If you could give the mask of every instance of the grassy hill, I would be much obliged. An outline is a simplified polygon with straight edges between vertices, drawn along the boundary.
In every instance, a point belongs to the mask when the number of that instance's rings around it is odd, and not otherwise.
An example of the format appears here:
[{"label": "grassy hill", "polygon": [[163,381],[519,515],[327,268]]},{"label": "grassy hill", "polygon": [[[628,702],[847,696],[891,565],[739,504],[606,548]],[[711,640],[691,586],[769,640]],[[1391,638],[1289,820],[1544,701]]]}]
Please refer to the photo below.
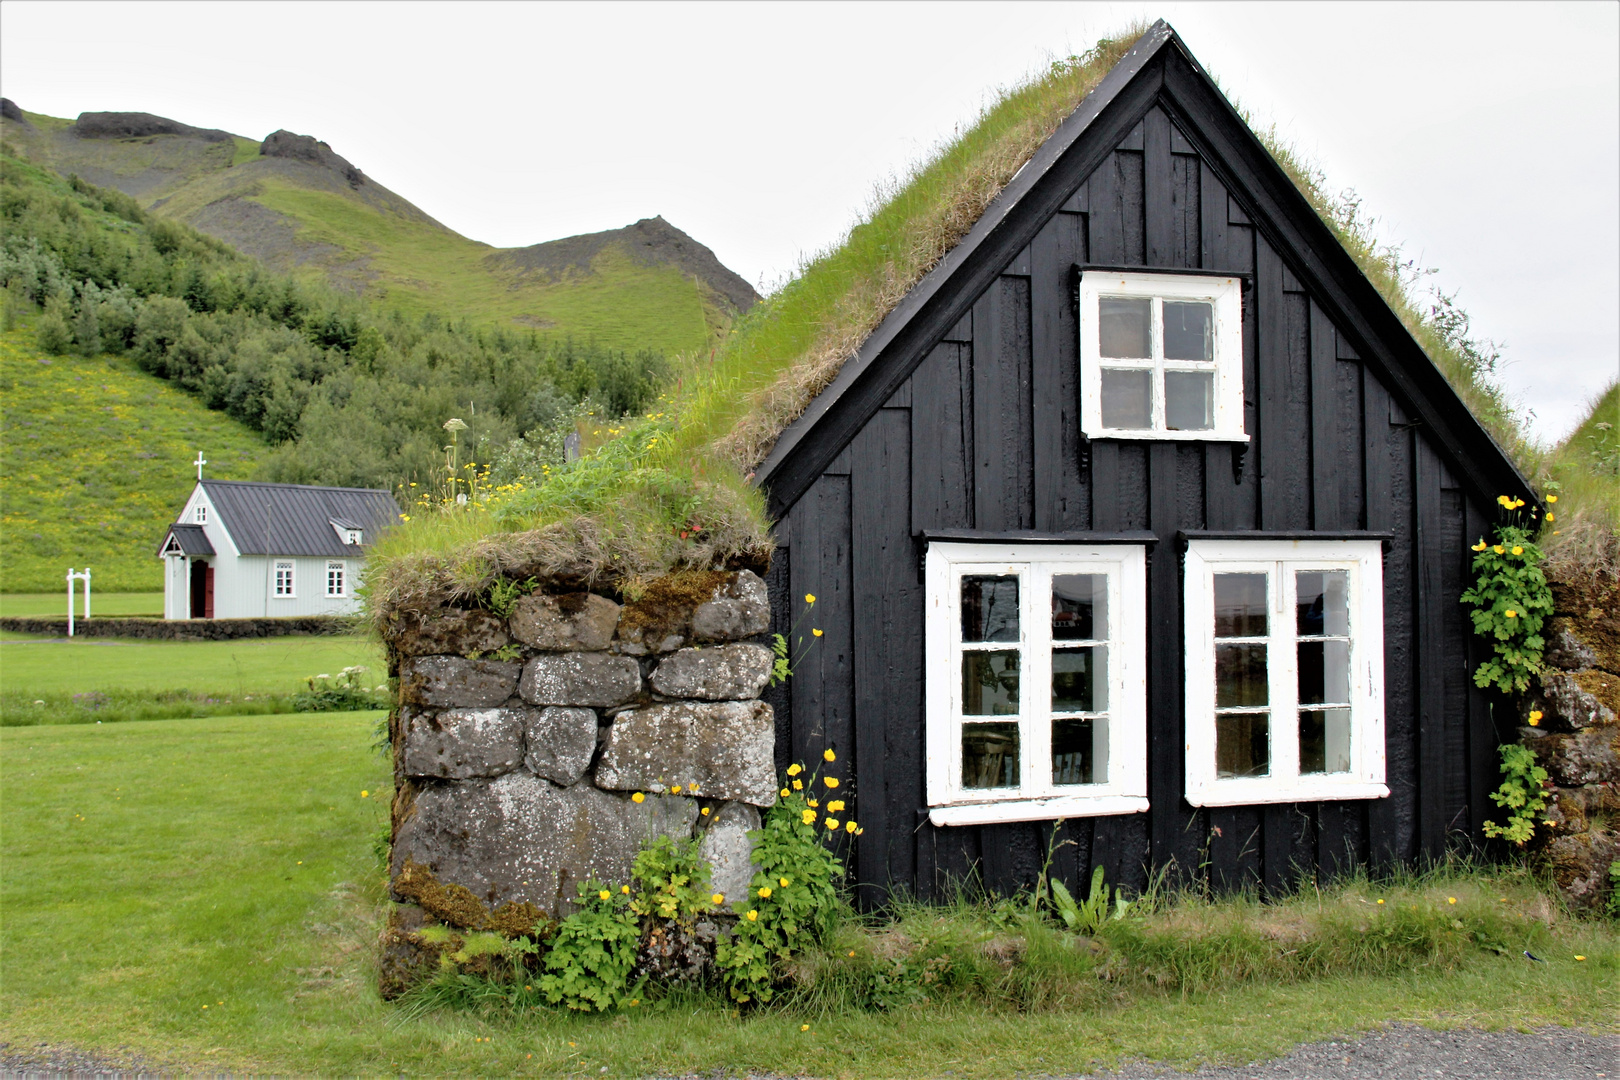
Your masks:
[{"label": "grassy hill", "polygon": [[451,313],[510,328],[531,328],[619,349],[653,349],[673,353],[705,347],[758,299],[750,285],[716,261],[711,251],[658,217],[625,228],[514,249],[497,249],[454,232],[313,139],[279,131],[262,143],[142,114],[84,114],[76,122],[8,108],[2,134],[9,147],[28,161],[133,195],[151,213],[190,224],[276,269],[353,291],[411,316]]},{"label": "grassy hill", "polygon": [[92,566],[95,591],[145,591],[162,589],[161,566],[154,554],[164,525],[173,520],[196,479],[190,463],[200,448],[208,459],[207,475],[224,479],[248,478],[269,448],[254,432],[157,377],[142,372],[128,359],[47,355],[36,347],[31,327],[24,325],[0,335],[0,544],[0,589],[10,592],[61,590],[68,567]]}]

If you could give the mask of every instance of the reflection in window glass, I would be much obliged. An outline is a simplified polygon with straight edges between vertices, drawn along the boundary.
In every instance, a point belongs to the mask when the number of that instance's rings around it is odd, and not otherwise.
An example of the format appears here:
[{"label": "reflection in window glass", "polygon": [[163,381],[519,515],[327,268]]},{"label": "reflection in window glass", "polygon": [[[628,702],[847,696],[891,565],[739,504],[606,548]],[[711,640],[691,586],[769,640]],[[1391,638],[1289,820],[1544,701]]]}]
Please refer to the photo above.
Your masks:
[{"label": "reflection in window glass", "polygon": [[1052,769],[1054,785],[1099,784],[1107,782],[1107,721],[1100,719],[1059,718],[1052,722]]},{"label": "reflection in window glass", "polygon": [[1213,362],[1214,358],[1213,307],[1209,302],[1181,302],[1166,300],[1163,305],[1164,358],[1170,360]]},{"label": "reflection in window glass", "polygon": [[1267,635],[1267,574],[1215,574],[1214,579],[1215,609],[1215,637],[1259,637]]},{"label": "reflection in window glass", "polygon": [[1055,640],[1103,640],[1108,637],[1106,579],[1105,575],[1057,575],[1052,578],[1052,635]]},{"label": "reflection in window glass", "polygon": [[1099,712],[1107,710],[1107,646],[1091,646],[1074,649],[1056,650],[1052,653],[1052,696],[1051,707],[1054,712]]},{"label": "reflection in window glass", "polygon": [[1299,714],[1299,749],[1301,773],[1343,773],[1351,770],[1350,740],[1351,730],[1351,709],[1346,708],[1301,710]]},{"label": "reflection in window glass", "polygon": [[1142,430],[1151,428],[1152,399],[1151,390],[1152,372],[1147,370],[1103,368],[1100,373],[1101,390],[1100,401],[1103,427],[1129,430]]},{"label": "reflection in window glass", "polygon": [[1266,776],[1269,772],[1269,717],[1267,713],[1250,713],[1218,714],[1216,718],[1216,755],[1217,777],[1224,778]]},{"label": "reflection in window glass", "polygon": [[1349,641],[1331,640],[1300,641],[1297,646],[1298,662],[1298,699],[1301,704],[1348,704],[1350,696],[1350,680]]},{"label": "reflection in window glass", "polygon": [[1019,653],[1015,651],[965,651],[963,655],[962,674],[963,684],[962,700],[964,715],[1017,715],[1019,711]]},{"label": "reflection in window glass", "polygon": [[962,787],[972,789],[1017,787],[1020,781],[1019,744],[1019,726],[1015,723],[965,724],[962,729]]},{"label": "reflection in window glass", "polygon": [[1207,371],[1166,371],[1165,376],[1165,401],[1166,427],[1170,430],[1208,430],[1214,427],[1214,373]]},{"label": "reflection in window glass", "polygon": [[1296,573],[1296,605],[1297,633],[1301,636],[1342,636],[1348,634],[1348,598],[1349,576],[1347,571],[1305,571]]},{"label": "reflection in window glass", "polygon": [[1019,640],[1019,579],[1015,576],[963,576],[962,581],[962,641],[967,642],[1015,642]]},{"label": "reflection in window glass", "polygon": [[1217,644],[1216,649],[1216,704],[1218,708],[1262,707],[1268,705],[1267,646],[1263,644]]},{"label": "reflection in window glass", "polygon": [[1151,357],[1151,328],[1152,300],[1145,298],[1104,298],[1099,299],[1099,340],[1101,356],[1113,358],[1135,358],[1146,359]]}]

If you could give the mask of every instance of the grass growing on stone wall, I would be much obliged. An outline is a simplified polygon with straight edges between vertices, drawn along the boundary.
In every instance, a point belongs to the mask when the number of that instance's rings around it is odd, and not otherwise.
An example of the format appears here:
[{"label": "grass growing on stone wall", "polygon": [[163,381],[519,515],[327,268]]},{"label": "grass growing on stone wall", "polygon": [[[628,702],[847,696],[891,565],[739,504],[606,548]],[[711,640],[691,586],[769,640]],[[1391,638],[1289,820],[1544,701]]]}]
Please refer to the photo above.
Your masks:
[{"label": "grass growing on stone wall", "polygon": [[1549,570],[1556,575],[1602,572],[1620,575],[1620,382],[1615,382],[1594,398],[1587,416],[1539,465],[1539,478],[1547,489],[1556,491],[1555,521],[1544,528],[1541,540],[1549,558]]},{"label": "grass growing on stone wall", "polygon": [[[328,714],[0,730],[7,785],[0,820],[8,845],[0,893],[6,977],[0,988],[0,1043],[55,1045],[144,1058],[174,1071],[639,1076],[727,1070],[856,1077],[1066,1074],[1141,1056],[1188,1066],[1204,1060],[1243,1061],[1282,1052],[1297,1041],[1350,1033],[1396,1018],[1439,1026],[1532,1027],[1554,1023],[1614,1031],[1620,936],[1602,924],[1570,922],[1525,876],[1466,872],[1306,895],[1284,904],[1184,901],[1142,922],[1134,967],[1103,980],[1087,950],[1028,938],[1017,961],[1015,918],[987,903],[907,912],[899,931],[849,931],[861,965],[876,965],[925,941],[958,941],[995,994],[976,992],[855,1010],[841,997],[741,1018],[711,995],[676,996],[603,1019],[488,1009],[406,1018],[375,996],[372,954],[383,908],[383,875],[373,845],[387,817],[388,764],[369,750],[375,714]],[[1452,918],[1530,943],[1545,964],[1471,947],[1355,963],[1356,922],[1380,900],[1408,906],[1395,922],[1427,924]],[[1310,927],[1339,920],[1340,970],[1315,970],[1293,951]]]}]

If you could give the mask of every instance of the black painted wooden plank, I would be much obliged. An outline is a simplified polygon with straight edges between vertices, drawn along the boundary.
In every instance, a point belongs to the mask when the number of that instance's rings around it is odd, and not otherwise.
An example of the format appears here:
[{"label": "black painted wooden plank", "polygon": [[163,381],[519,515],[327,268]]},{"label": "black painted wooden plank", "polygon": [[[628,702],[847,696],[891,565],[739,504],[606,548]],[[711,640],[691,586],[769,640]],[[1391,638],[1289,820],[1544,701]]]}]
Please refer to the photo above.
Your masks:
[{"label": "black painted wooden plank", "polygon": [[1170,148],[1172,153],[1179,155],[1188,155],[1197,156],[1197,150],[1178,126],[1172,124],[1170,131]]},{"label": "black painted wooden plank", "polygon": [[1310,421],[1311,447],[1312,522],[1315,529],[1334,530],[1344,528],[1339,480],[1347,472],[1341,456],[1339,436],[1341,406],[1338,381],[1340,363],[1336,356],[1337,334],[1326,314],[1315,302],[1309,302]]},{"label": "black painted wooden plank", "polygon": [[[1472,674],[1492,653],[1489,643],[1471,632],[1471,622],[1467,620],[1466,609],[1459,603],[1459,609],[1463,612],[1467,646],[1464,663],[1467,680],[1470,835],[1476,845],[1483,844],[1482,824],[1492,816],[1495,806],[1489,796],[1495,785],[1498,766],[1498,747],[1500,740],[1491,716],[1491,699],[1487,692],[1474,684]],[[1472,563],[1473,554],[1467,547],[1490,536],[1491,519],[1476,502],[1465,501],[1463,579],[1471,583],[1474,578]]]},{"label": "black painted wooden plank", "polygon": [[937,884],[938,868],[937,845],[937,829],[928,823],[926,813],[919,811],[912,833],[916,864],[916,876],[910,886],[910,894],[923,903],[934,902],[939,895]]},{"label": "black painted wooden plank", "polygon": [[1063,220],[1073,215],[1057,214],[1031,243],[1030,320],[1033,505],[1032,527],[1036,529],[1060,529],[1065,485],[1065,413],[1072,418],[1077,406],[1070,391],[1074,380],[1065,378],[1065,361],[1073,356],[1073,348],[1064,349],[1065,338],[1072,335],[1072,318],[1065,318],[1071,309],[1067,296],[1071,261],[1065,261],[1064,233],[1074,223]]},{"label": "black painted wooden plank", "polygon": [[1031,272],[1031,251],[1027,245],[1017,253],[1008,263],[1003,271],[1003,275],[1018,276],[1028,276]]},{"label": "black painted wooden plank", "polygon": [[824,471],[824,475],[830,476],[835,475],[847,476],[850,469],[850,455],[847,444],[829,463]]},{"label": "black painted wooden plank", "polygon": [[[765,578],[771,617],[771,632],[788,637],[792,631],[794,612],[791,573],[792,547],[781,542],[782,537],[791,535],[791,518],[784,518],[776,523],[774,531],[779,540]],[[780,775],[792,762],[793,743],[792,730],[792,693],[790,680],[765,688],[760,697],[773,708],[775,737],[774,754],[776,772]]]},{"label": "black painted wooden plank", "polygon": [[1440,524],[1441,540],[1439,549],[1441,593],[1431,621],[1441,626],[1445,773],[1445,831],[1447,846],[1468,840],[1471,820],[1469,800],[1470,774],[1468,727],[1469,691],[1472,684],[1468,662],[1468,638],[1472,636],[1463,605],[1457,600],[1465,589],[1465,520],[1463,491],[1452,485],[1441,460]]},{"label": "black painted wooden plank", "polygon": [[970,307],[958,321],[947,330],[942,337],[942,341],[966,344],[971,344],[973,328],[972,319],[972,311]]},{"label": "black painted wooden plank", "polygon": [[999,530],[1032,527],[1034,497],[1031,365],[1029,351],[1029,282],[1025,278],[1003,277],[985,293],[976,310],[973,376],[974,418],[975,519],[977,528]]},{"label": "black painted wooden plank", "polygon": [[1116,191],[1118,196],[1126,258],[1129,265],[1145,265],[1147,261],[1145,174],[1144,154],[1121,151],[1114,154],[1120,178]]},{"label": "black painted wooden plank", "polygon": [[1117,152],[1109,155],[1092,174],[1087,184],[1090,194],[1090,209],[1087,215],[1088,247],[1089,261],[1113,265],[1124,265],[1127,261],[1125,214],[1121,196],[1122,179],[1118,161],[1120,156]]},{"label": "black painted wooden plank", "polygon": [[1416,507],[1415,568],[1416,623],[1414,627],[1417,682],[1418,817],[1421,853],[1434,860],[1442,857],[1445,847],[1447,766],[1445,729],[1444,620],[1441,604],[1457,604],[1454,597],[1445,596],[1442,570],[1445,556],[1438,458],[1426,439],[1416,437],[1414,449],[1414,499]]},{"label": "black painted wooden plank", "polygon": [[1060,212],[1083,214],[1089,212],[1089,186],[1085,183],[1081,183],[1075,191],[1060,207]]},{"label": "black painted wooden plank", "polygon": [[1391,834],[1385,839],[1399,862],[1409,862],[1420,854],[1418,790],[1421,783],[1418,744],[1417,658],[1415,648],[1417,601],[1416,509],[1413,490],[1414,470],[1412,435],[1407,415],[1394,400],[1388,399],[1387,423],[1377,424],[1377,417],[1368,417],[1373,426],[1382,426],[1388,457],[1387,488],[1377,496],[1390,501],[1394,538],[1385,557],[1385,619],[1386,653],[1385,687],[1388,785],[1392,793],[1385,801],[1393,814]]},{"label": "black painted wooden plank", "polygon": [[824,475],[807,494],[808,505],[795,513],[795,555],[791,567],[794,598],[810,593],[817,597],[812,624],[823,631],[797,666],[793,680],[793,759],[802,762],[820,762],[823,750],[829,748],[848,756],[852,741],[853,687],[852,625],[853,607],[850,549],[850,478],[843,475]]},{"label": "black painted wooden plank", "polygon": [[[1053,528],[1074,529],[1083,527],[1090,521],[1090,486],[1081,466],[1083,443],[1089,455],[1089,442],[1084,440],[1080,425],[1080,384],[1077,312],[1072,296],[1069,273],[1065,270],[1061,276],[1061,295],[1055,307],[1056,317],[1050,343],[1053,349],[1049,361],[1058,373],[1060,461],[1054,500],[1048,507]],[[1071,266],[1082,263],[1088,258],[1085,229],[1086,219],[1081,215],[1060,214],[1055,221],[1058,262]],[[1052,296],[1048,295],[1045,302],[1052,302]]]},{"label": "black painted wooden plank", "polygon": [[1173,219],[1174,210],[1169,119],[1161,109],[1153,108],[1143,119],[1143,210],[1145,241],[1144,264],[1157,267],[1170,267],[1182,265],[1176,259],[1175,247],[1176,223]]},{"label": "black painted wooden plank", "polygon": [[[1181,594],[1178,560],[1169,552],[1154,551],[1148,573],[1147,624],[1151,629],[1148,641],[1148,783],[1151,855],[1153,865],[1164,865],[1174,858],[1181,819],[1184,767],[1183,637],[1177,632],[1181,625]],[[1178,484],[1178,445],[1164,442],[1152,444],[1149,453],[1150,529],[1161,537],[1172,537],[1185,525],[1180,516]]]},{"label": "black painted wooden plank", "polygon": [[948,343],[937,346],[918,369],[913,380],[912,521],[915,528],[973,528],[972,365],[970,346]]},{"label": "black painted wooden plank", "polygon": [[1262,529],[1309,528],[1311,523],[1310,460],[1311,415],[1308,358],[1308,314],[1306,297],[1283,290],[1285,268],[1275,249],[1262,238],[1256,239],[1256,299],[1258,330],[1258,383],[1260,444],[1257,449]]},{"label": "black painted wooden plank", "polygon": [[865,831],[856,844],[857,901],[869,908],[883,902],[891,883],[912,881],[915,870],[910,826],[924,804],[920,617],[923,604],[910,532],[910,409],[881,409],[851,445],[851,567],[857,590],[852,631],[855,704],[852,807],[849,811]]},{"label": "black painted wooden plank", "polygon": [[1365,516],[1365,454],[1361,364],[1340,359],[1336,366],[1336,381],[1334,407],[1337,428],[1335,436],[1341,473],[1336,479],[1340,500],[1339,523],[1343,528],[1367,528]]},{"label": "black painted wooden plank", "polygon": [[1120,479],[1120,443],[1113,441],[1100,441],[1092,443],[1091,456],[1091,528],[1097,531],[1120,531],[1122,518],[1117,495]]},{"label": "black painted wooden plank", "polygon": [[1200,161],[1195,157],[1177,154],[1172,156],[1172,265],[1179,268],[1196,269],[1201,267],[1200,255],[1201,239],[1200,212],[1201,205],[1200,184]]},{"label": "black painted wooden plank", "polygon": [[1139,120],[1116,146],[1121,150],[1141,152],[1144,148],[1144,123]]},{"label": "black painted wooden plank", "polygon": [[1324,802],[1318,805],[1315,861],[1318,871],[1318,880],[1323,884],[1328,884],[1353,871],[1355,864],[1355,853],[1350,849],[1345,820],[1351,811],[1344,802]]},{"label": "black painted wooden plank", "polygon": [[913,388],[913,380],[908,378],[894,393],[886,403],[884,408],[903,408],[908,409],[912,406]]},{"label": "black painted wooden plank", "polygon": [[[1392,464],[1389,442],[1389,394],[1380,381],[1370,372],[1363,370],[1363,434],[1364,524],[1369,531],[1393,530],[1396,516],[1391,498]],[[1385,724],[1386,782],[1393,788],[1400,749],[1395,712],[1400,703],[1394,693],[1393,677],[1398,673],[1396,658],[1403,644],[1393,638],[1396,610],[1408,593],[1395,579],[1404,563],[1405,552],[1390,550],[1384,559],[1385,689]],[[1369,861],[1376,871],[1387,872],[1400,857],[1394,800],[1388,797],[1373,801],[1368,808]]]},{"label": "black painted wooden plank", "polygon": [[[1287,895],[1294,878],[1294,869],[1291,865],[1291,857],[1294,849],[1295,809],[1292,804],[1270,804],[1262,808],[1262,882],[1264,894],[1273,898]],[[1273,723],[1281,722],[1281,718],[1273,714]]]},{"label": "black painted wooden plank", "polygon": [[1285,261],[1282,271],[1282,286],[1284,292],[1293,293],[1306,293],[1305,289]]},{"label": "black painted wooden plank", "polygon": [[1228,209],[1227,220],[1229,224],[1252,225],[1252,220],[1233,195],[1228,201]]},{"label": "black painted wooden plank", "polygon": [[1353,345],[1345,335],[1339,334],[1336,350],[1336,355],[1340,360],[1351,361],[1359,361],[1360,357]]},{"label": "black painted wooden plank", "polygon": [[[1149,528],[1149,484],[1148,451],[1153,444],[1138,442],[1123,442],[1119,444],[1118,459],[1119,488],[1112,496],[1118,507],[1120,528],[1127,530],[1145,530]],[[1093,494],[1101,498],[1109,497],[1107,492],[1100,489]]]}]

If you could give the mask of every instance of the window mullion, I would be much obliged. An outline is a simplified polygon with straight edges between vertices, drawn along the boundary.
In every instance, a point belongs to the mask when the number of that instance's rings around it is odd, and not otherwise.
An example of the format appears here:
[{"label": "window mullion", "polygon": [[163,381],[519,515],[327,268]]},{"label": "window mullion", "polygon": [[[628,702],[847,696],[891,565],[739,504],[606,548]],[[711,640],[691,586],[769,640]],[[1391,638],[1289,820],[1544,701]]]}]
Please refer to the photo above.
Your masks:
[{"label": "window mullion", "polygon": [[1295,577],[1291,563],[1278,562],[1274,572],[1279,585],[1276,591],[1279,607],[1274,628],[1272,700],[1274,704],[1272,729],[1274,758],[1273,778],[1279,783],[1293,785],[1299,777],[1299,741],[1298,646],[1296,621],[1297,597]]},{"label": "window mullion", "polygon": [[1049,627],[1039,619],[1040,609],[1036,601],[1037,596],[1046,596],[1049,605],[1050,573],[1045,564],[1031,563],[1022,576],[1025,587],[1021,596],[1021,647],[1023,651],[1023,685],[1020,695],[1020,718],[1021,740],[1026,749],[1021,770],[1021,785],[1024,795],[1042,795],[1050,792],[1050,710],[1051,664]]}]

